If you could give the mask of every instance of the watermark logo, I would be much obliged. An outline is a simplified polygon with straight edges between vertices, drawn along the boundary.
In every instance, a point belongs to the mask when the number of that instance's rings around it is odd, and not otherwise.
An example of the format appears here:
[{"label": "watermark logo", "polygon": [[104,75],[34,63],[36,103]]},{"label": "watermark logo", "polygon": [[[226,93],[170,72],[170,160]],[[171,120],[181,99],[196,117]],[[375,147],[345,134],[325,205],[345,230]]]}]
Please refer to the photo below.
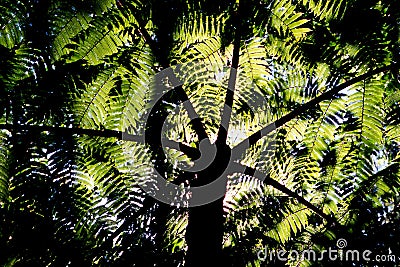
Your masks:
[{"label": "watermark logo", "polygon": [[343,248],[347,247],[347,241],[345,239],[341,238],[339,239],[338,239],[336,244],[339,249],[343,249]]},{"label": "watermark logo", "polygon": [[262,250],[258,251],[257,256],[260,261],[270,261],[268,262],[280,261],[284,262],[289,261],[296,261],[307,260],[312,262],[325,261],[357,262],[387,262],[391,263],[400,262],[400,258],[395,255],[389,250],[387,254],[376,254],[369,250],[346,249],[348,244],[346,239],[341,238],[337,240],[335,248],[329,247],[325,250],[318,251],[310,249],[301,251],[295,250],[285,251],[287,250],[274,250],[268,251],[267,246]]}]

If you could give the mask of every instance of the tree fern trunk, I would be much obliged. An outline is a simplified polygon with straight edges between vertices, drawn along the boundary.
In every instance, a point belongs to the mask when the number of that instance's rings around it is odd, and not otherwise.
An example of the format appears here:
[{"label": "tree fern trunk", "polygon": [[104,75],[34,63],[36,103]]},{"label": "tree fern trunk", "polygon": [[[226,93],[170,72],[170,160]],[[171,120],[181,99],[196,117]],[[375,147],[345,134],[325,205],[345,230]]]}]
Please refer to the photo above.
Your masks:
[{"label": "tree fern trunk", "polygon": [[223,198],[203,206],[189,208],[189,223],[187,228],[186,239],[188,247],[186,262],[187,262],[185,266],[195,267],[200,266],[222,266],[222,252],[223,230]]},{"label": "tree fern trunk", "polygon": [[[186,266],[194,267],[201,266],[223,266],[222,261],[223,225],[224,225],[223,208],[223,196],[219,199],[205,205],[189,208],[189,215],[188,226],[186,230],[186,240],[188,248],[186,260]],[[192,184],[192,186],[199,186],[208,184],[219,178],[225,179],[225,189],[226,185],[227,177],[221,176],[224,172],[229,162],[231,150],[227,145],[221,144],[223,145],[217,145],[217,153],[214,162],[206,169],[197,174],[197,178]]]},{"label": "tree fern trunk", "polygon": [[[224,266],[223,262],[222,253],[224,221],[223,212],[223,197],[213,202],[199,207],[190,207],[189,214],[188,226],[186,230],[186,240],[188,247],[186,262],[186,266],[192,267],[203,266]],[[209,184],[220,177],[227,168],[231,154],[231,149],[226,143],[228,132],[229,123],[231,116],[231,111],[233,104],[236,75],[236,72],[232,72],[229,81],[229,88],[226,92],[225,103],[222,113],[221,123],[219,129],[216,143],[217,149],[217,154],[213,163],[205,170],[199,173],[197,181],[193,184],[196,186]],[[232,69],[238,70],[240,49],[240,18],[238,12],[233,15],[232,26],[236,28],[234,32],[234,38],[233,42],[234,46],[232,58]],[[224,177],[225,181],[225,189],[226,185],[227,177]]]}]

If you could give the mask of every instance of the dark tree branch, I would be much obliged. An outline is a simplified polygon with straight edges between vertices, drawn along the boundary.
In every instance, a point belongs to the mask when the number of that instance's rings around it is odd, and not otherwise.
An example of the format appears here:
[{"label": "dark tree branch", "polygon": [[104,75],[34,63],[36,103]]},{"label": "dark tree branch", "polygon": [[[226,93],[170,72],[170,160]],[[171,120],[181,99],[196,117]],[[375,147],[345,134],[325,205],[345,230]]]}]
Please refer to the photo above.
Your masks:
[{"label": "dark tree branch", "polygon": [[[73,134],[82,135],[86,135],[94,137],[116,138],[122,140],[123,133],[119,131],[107,130],[108,129],[100,130],[89,129],[77,128],[71,128],[54,126],[28,125],[20,125],[4,124],[0,124],[0,129],[7,130],[11,132],[17,131],[16,132],[26,131],[37,132],[50,132],[54,134],[58,134],[62,136],[69,135],[75,135]],[[137,140],[131,136],[131,141]]]},{"label": "dark tree branch", "polygon": [[387,176],[389,172],[394,173],[396,173],[396,171],[399,167],[399,162],[394,161],[389,165],[385,168],[373,174],[364,181],[362,183],[356,190],[354,194],[355,195],[367,194],[371,189],[379,180],[382,176]]},{"label": "dark tree branch", "polygon": [[[188,215],[188,223],[185,235],[186,242],[188,247],[186,257],[186,265],[191,267],[196,266],[225,266],[222,255],[224,228],[223,230],[224,220],[223,197],[212,202],[204,205],[189,208]],[[240,18],[234,13],[235,23],[237,26],[234,39],[234,48],[232,62],[228,87],[224,105],[216,143],[217,149],[217,153],[215,158],[211,164],[205,169],[197,174],[197,181],[193,181],[192,185],[196,186],[200,185],[204,185],[217,179],[219,175],[223,175],[231,153],[226,144],[227,135],[232,109],[237,70],[239,60],[240,40],[239,29]],[[225,189],[226,191],[226,183],[227,179],[225,179]]]},{"label": "dark tree branch", "polygon": [[181,102],[182,102],[191,120],[190,122],[198,137],[199,142],[204,139],[205,139],[209,138],[205,130],[205,128],[203,124],[201,119],[195,110],[187,95],[182,86],[179,86],[173,89],[177,92]]},{"label": "dark tree branch", "polygon": [[301,196],[287,188],[287,187],[283,185],[277,181],[271,178],[269,174],[268,175],[261,172],[253,168],[246,166],[246,169],[244,173],[246,175],[252,176],[259,179],[263,181],[264,184],[270,185],[281,192],[291,197],[295,198],[298,202],[302,204],[324,219],[330,224],[335,224],[337,223],[335,219],[330,216],[326,214],[320,209],[311,203]]},{"label": "dark tree branch", "polygon": [[239,6],[238,11],[234,16],[234,23],[236,28],[234,38],[234,44],[230,74],[229,80],[224,103],[221,120],[216,142],[221,144],[225,144],[227,139],[228,131],[231,118],[233,104],[234,98],[234,94],[237,76],[238,67],[239,63],[240,47],[240,43],[241,37],[240,33],[241,29],[241,19],[239,13]]},{"label": "dark tree branch", "polygon": [[[179,100],[183,102],[186,109],[189,115],[194,114],[194,117],[190,116],[191,118],[191,123],[195,131],[198,136],[200,141],[209,137],[206,133],[205,128],[201,120],[197,114],[192,104],[189,100],[189,98],[185,91],[183,90],[182,86],[179,86],[174,89],[178,96]],[[141,35],[150,48],[153,52],[157,60],[160,64],[163,69],[167,69],[169,66],[169,61],[163,55],[154,39],[153,40],[145,27],[145,22],[140,19],[142,18],[138,17],[136,19],[139,25],[138,30]]]},{"label": "dark tree branch", "polygon": [[[377,172],[366,179],[361,186],[356,189],[352,194],[354,196],[358,196],[363,194],[367,194],[367,193],[371,188],[379,179],[381,177],[385,175],[389,172],[395,172],[399,166],[399,162],[393,161],[390,165],[383,169]],[[347,215],[347,213],[352,209],[348,209],[347,211],[342,214],[338,220],[340,220]],[[351,204],[355,199],[356,198],[352,198],[350,201],[350,206],[352,205]]]},{"label": "dark tree branch", "polygon": [[[72,128],[53,126],[27,125],[0,124],[0,129],[7,130],[11,132],[16,132],[27,131],[39,133],[42,132],[50,132],[53,134],[57,134],[61,136],[78,135],[86,135],[92,137],[115,138],[119,140],[130,141],[139,143],[143,143],[143,138],[139,136],[126,133],[126,132],[110,130],[108,129],[100,130],[77,128]],[[163,140],[163,142],[167,147],[178,150],[182,152],[192,159],[196,159],[200,157],[200,153],[198,149],[192,147],[187,145],[180,142],[176,142],[171,140]]]},{"label": "dark tree branch", "polygon": [[336,94],[350,86],[373,76],[380,73],[392,70],[399,68],[400,63],[394,63],[390,65],[378,68],[349,80],[337,86],[332,89],[325,92],[299,107],[273,122],[268,125],[262,129],[254,133],[250,136],[237,145],[233,150],[235,152],[244,150],[248,147],[253,145],[264,136],[278,128],[284,125],[288,122],[311,109],[323,101],[333,99]]}]

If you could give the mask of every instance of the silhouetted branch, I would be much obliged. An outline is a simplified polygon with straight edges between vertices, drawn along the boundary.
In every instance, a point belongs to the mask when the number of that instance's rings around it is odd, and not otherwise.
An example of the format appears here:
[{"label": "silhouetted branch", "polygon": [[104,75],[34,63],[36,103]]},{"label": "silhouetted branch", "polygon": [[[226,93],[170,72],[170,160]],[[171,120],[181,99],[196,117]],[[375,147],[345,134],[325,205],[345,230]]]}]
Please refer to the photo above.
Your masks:
[{"label": "silhouetted branch", "polygon": [[287,188],[287,187],[283,185],[277,181],[273,179],[268,175],[261,172],[253,168],[246,166],[246,168],[244,174],[247,175],[252,176],[261,180],[265,184],[270,185],[276,189],[290,197],[291,197],[295,198],[298,202],[302,204],[324,219],[329,223],[331,224],[335,224],[336,220],[330,216],[326,214],[320,209],[311,203],[301,196]]},{"label": "silhouetted branch", "polygon": [[[189,114],[195,113],[195,118],[191,118],[191,123],[195,132],[198,136],[200,141],[203,139],[208,138],[203,124],[201,120],[198,116],[192,104],[189,100],[188,96],[181,86],[174,88],[174,89],[178,96],[179,100],[183,102]],[[165,69],[169,67],[168,59],[164,58],[157,45],[154,39],[153,40],[145,27],[145,22],[138,17],[137,19],[139,26],[138,30],[141,35],[150,48],[163,69]]]},{"label": "silhouetted branch", "polygon": [[395,63],[388,66],[381,67],[356,77],[345,82],[337,86],[332,89],[325,92],[299,107],[273,122],[268,125],[260,130],[254,133],[240,143],[234,148],[234,152],[243,150],[250,146],[254,145],[260,139],[276,129],[284,125],[288,122],[311,109],[323,101],[333,99],[336,94],[350,86],[358,82],[362,81],[375,75],[384,72],[398,68],[400,63]]},{"label": "silhouetted branch", "polygon": [[240,50],[240,46],[241,34],[240,36],[241,28],[241,23],[240,10],[238,6],[238,12],[234,16],[234,21],[235,33],[233,43],[234,47],[233,48],[232,62],[231,64],[230,75],[223,108],[222,114],[221,121],[217,137],[217,143],[224,144],[226,143],[231,116],[233,104],[235,87],[236,85],[237,73],[239,62]]},{"label": "silhouetted branch", "polygon": [[[141,136],[133,135],[129,134],[125,132],[106,129],[100,130],[91,129],[75,128],[60,127],[56,126],[34,125],[20,125],[4,124],[0,124],[0,129],[7,130],[11,132],[18,132],[27,131],[40,133],[41,132],[48,132],[62,136],[75,135],[85,135],[93,137],[115,138],[119,140],[130,141],[139,143],[143,143],[143,139]],[[167,147],[181,151],[189,157],[193,159],[196,159],[200,157],[200,152],[195,148],[189,146],[180,142],[176,142],[171,140],[163,140],[163,142]]]}]

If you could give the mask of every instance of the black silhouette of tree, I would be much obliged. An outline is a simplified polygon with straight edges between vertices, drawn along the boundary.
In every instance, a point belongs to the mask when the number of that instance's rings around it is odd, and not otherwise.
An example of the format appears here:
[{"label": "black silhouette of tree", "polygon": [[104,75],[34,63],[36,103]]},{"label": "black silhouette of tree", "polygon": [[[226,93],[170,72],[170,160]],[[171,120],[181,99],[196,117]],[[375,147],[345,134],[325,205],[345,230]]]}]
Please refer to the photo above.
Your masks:
[{"label": "black silhouette of tree", "polygon": [[[0,8],[0,265],[8,266],[260,266],[264,264],[298,266],[375,266],[377,262],[315,262],[305,259],[264,262],[256,256],[260,250],[322,250],[335,246],[339,237],[347,240],[349,249],[370,250],[376,255],[399,255],[399,144],[400,140],[399,45],[400,1],[286,0],[277,1],[107,0],[70,1],[28,0],[1,0]],[[226,177],[225,197],[199,207],[171,206],[154,199],[143,190],[143,183],[152,179],[156,169],[177,185],[199,186],[213,182],[225,170],[229,156],[240,151],[247,143],[251,147],[236,161],[246,169]],[[154,92],[149,84],[156,73],[179,64],[188,64],[187,74],[210,72],[211,65],[219,73],[229,72],[225,83],[215,83],[216,77],[195,81],[172,89],[151,114],[147,105]],[[191,173],[183,172],[176,166],[182,163],[190,164],[200,157],[200,142],[208,138],[216,145],[216,158],[207,169]],[[256,93],[263,96],[268,109],[255,111],[248,107]],[[130,136],[144,130],[147,139],[144,143],[126,139],[126,125],[131,126]],[[161,136],[179,147],[162,150]],[[174,116],[174,107],[183,102],[191,104]],[[164,134],[162,127],[166,120],[172,127]],[[186,112],[188,108],[196,111],[197,119]],[[150,115],[146,125],[140,125],[145,115]]]}]

